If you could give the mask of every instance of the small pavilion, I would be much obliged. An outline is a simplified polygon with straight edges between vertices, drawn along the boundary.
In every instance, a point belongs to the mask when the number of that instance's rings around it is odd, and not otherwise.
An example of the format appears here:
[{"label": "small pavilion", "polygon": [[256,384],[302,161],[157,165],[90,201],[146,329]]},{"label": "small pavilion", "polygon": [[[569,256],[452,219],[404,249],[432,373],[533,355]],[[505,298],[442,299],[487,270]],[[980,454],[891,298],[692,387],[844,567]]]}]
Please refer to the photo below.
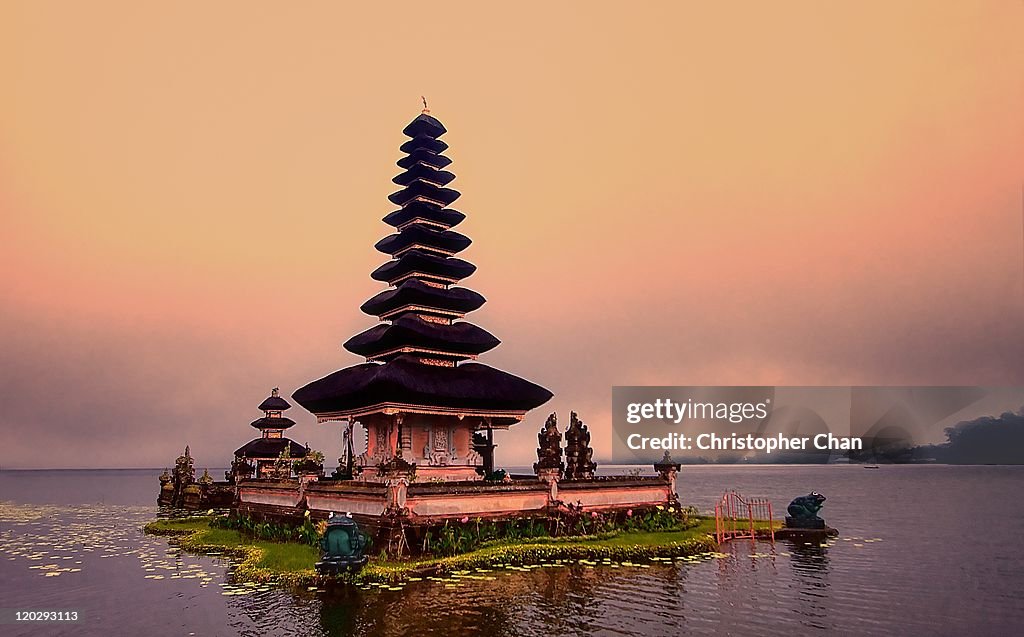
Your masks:
[{"label": "small pavilion", "polygon": [[[235,463],[233,463],[233,473],[237,467],[251,466],[255,477],[262,478],[277,476],[281,473],[277,466],[277,461],[284,455],[294,460],[302,459],[306,456],[307,448],[283,436],[283,431],[295,425],[294,421],[282,415],[284,411],[291,408],[290,403],[280,396],[278,388],[274,388],[269,396],[257,407],[265,413],[263,417],[249,424],[261,432],[261,436],[247,443],[235,451]],[[247,471],[238,471],[235,477],[253,477],[243,474]],[[290,476],[290,464],[287,469]]]}]

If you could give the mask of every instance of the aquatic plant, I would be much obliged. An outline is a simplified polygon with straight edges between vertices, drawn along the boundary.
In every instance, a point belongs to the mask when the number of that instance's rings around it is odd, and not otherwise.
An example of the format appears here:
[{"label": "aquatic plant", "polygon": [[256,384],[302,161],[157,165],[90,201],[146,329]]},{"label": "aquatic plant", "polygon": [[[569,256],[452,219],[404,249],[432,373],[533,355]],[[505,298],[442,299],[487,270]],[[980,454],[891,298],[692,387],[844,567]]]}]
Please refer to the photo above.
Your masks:
[{"label": "aquatic plant", "polygon": [[293,461],[292,466],[293,471],[297,474],[302,473],[318,473],[322,474],[323,470],[323,464],[325,457],[322,452],[315,450],[307,450],[306,457]]},{"label": "aquatic plant", "polygon": [[234,530],[249,538],[274,542],[297,542],[312,546],[317,546],[323,534],[326,523],[314,523],[307,513],[301,526],[293,526],[268,522],[259,522],[247,516],[223,516],[212,518],[209,523],[209,527]]}]

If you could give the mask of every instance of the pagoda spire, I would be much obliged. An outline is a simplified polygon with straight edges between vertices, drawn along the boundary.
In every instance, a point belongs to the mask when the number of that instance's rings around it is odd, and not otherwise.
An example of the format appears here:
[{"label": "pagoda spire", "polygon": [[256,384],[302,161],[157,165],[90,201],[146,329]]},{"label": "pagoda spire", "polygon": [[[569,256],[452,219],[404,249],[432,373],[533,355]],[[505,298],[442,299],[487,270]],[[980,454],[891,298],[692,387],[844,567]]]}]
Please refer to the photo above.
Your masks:
[{"label": "pagoda spire", "polygon": [[448,186],[456,176],[443,168],[451,162],[443,154],[449,146],[439,138],[447,132],[441,122],[431,116],[424,97],[424,111],[402,131],[411,139],[399,147],[406,155],[396,163],[405,170],[391,181],[403,187],[388,198],[400,208],[385,217],[385,222],[396,227],[397,231],[378,242],[375,248],[393,258],[370,273],[372,278],[389,284],[390,288],[367,301],[360,309],[379,318],[382,323],[351,338],[344,345],[349,351],[365,357],[367,361],[388,361],[404,354],[413,354],[426,363],[443,366],[454,366],[460,361],[471,359],[497,346],[500,341],[484,329],[461,319],[469,312],[479,308],[486,301],[477,292],[455,285],[475,272],[476,266],[455,256],[471,244],[471,239],[451,229],[463,221],[465,215],[447,207],[462,195]]},{"label": "pagoda spire", "polygon": [[296,423],[289,418],[282,416],[282,412],[292,407],[284,398],[279,396],[279,389],[275,387],[271,391],[271,395],[262,401],[257,408],[264,412],[264,417],[256,420],[250,424],[261,431],[264,438],[274,438],[281,437],[283,430],[291,427]]},{"label": "pagoda spire", "polygon": [[[402,130],[407,139],[400,147],[403,157],[396,162],[402,171],[391,180],[401,188],[387,198],[398,207],[382,219],[396,230],[376,243],[375,248],[391,258],[371,272],[371,277],[389,286],[362,304],[360,310],[379,319],[379,323],[344,342],[344,348],[364,358],[367,362],[336,371],[297,390],[291,397],[323,421],[377,415],[390,418],[402,413],[483,418],[493,426],[504,427],[520,420],[527,411],[551,399],[551,392],[522,378],[472,361],[498,345],[501,341],[484,329],[464,319],[467,314],[483,306],[485,297],[459,284],[475,272],[476,266],[458,256],[473,242],[455,229],[467,216],[450,206],[462,195],[450,186],[456,176],[447,169],[453,161],[445,155],[449,145],[441,139],[448,131],[431,113],[423,96],[424,110]],[[382,422],[376,431],[393,446],[392,428],[407,438],[403,444],[412,444],[403,425]],[[443,441],[430,432],[430,444],[440,449]]]}]

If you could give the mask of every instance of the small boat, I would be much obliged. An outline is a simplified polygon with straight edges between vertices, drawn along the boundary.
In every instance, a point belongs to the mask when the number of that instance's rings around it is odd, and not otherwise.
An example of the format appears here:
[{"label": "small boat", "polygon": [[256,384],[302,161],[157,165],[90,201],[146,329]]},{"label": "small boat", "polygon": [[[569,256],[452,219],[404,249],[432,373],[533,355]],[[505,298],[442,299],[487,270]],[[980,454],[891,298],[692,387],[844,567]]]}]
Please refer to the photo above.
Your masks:
[{"label": "small boat", "polygon": [[879,469],[879,465],[864,465],[863,468],[868,469]]}]

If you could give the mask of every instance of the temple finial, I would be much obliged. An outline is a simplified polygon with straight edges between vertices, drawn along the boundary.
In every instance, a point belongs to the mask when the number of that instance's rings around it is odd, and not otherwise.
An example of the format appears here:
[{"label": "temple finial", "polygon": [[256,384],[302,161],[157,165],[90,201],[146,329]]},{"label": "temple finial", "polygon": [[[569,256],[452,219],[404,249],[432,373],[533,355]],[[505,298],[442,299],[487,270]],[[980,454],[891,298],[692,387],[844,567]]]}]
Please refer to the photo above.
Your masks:
[{"label": "temple finial", "polygon": [[423,104],[422,114],[428,114],[430,113],[430,109],[428,107],[427,101],[425,97],[421,95],[421,99]]},{"label": "temple finial", "polygon": [[271,392],[272,397],[278,397],[279,395],[279,388],[277,387],[273,388],[272,389],[272,394]]}]

